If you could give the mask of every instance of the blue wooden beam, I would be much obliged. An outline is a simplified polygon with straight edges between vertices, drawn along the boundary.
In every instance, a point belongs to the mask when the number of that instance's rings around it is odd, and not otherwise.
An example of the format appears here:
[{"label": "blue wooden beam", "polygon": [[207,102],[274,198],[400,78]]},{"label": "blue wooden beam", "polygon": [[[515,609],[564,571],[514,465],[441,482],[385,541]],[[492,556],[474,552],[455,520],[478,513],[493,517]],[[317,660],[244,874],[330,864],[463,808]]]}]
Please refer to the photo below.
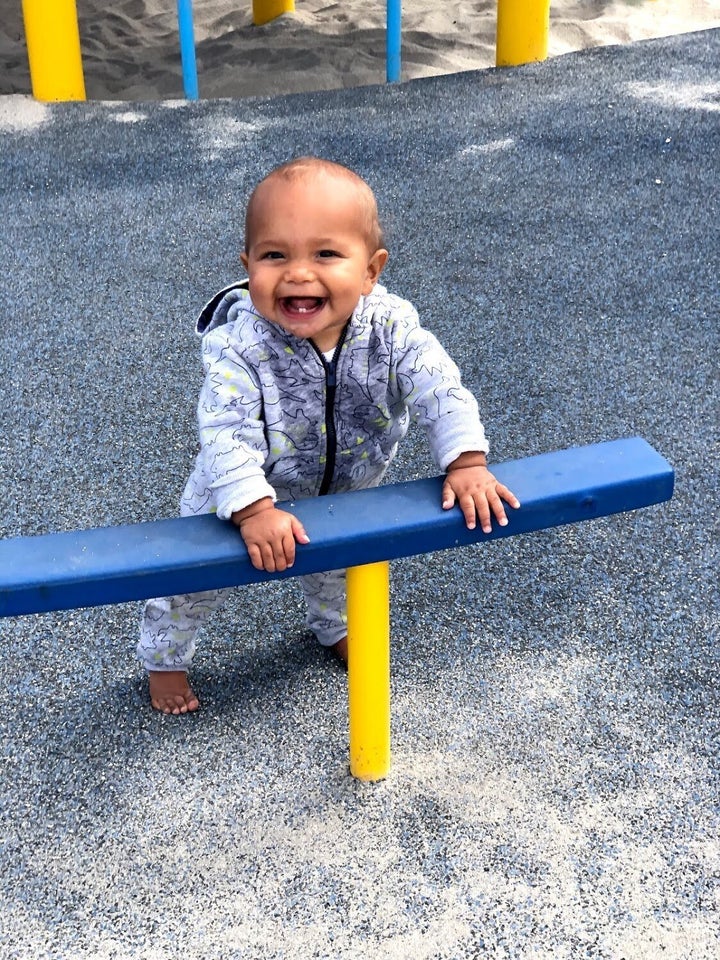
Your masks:
[{"label": "blue wooden beam", "polygon": [[295,567],[283,573],[271,574],[253,569],[240,535],[234,527],[212,515],[0,540],[0,617],[102,605],[227,586],[259,582],[453,548],[641,508],[667,500],[672,496],[674,473],[667,461],[641,438],[630,438],[560,451],[495,465],[492,472],[517,495],[523,507],[516,511],[508,507],[509,525],[495,526],[490,534],[467,530],[459,510],[444,511],[440,504],[441,477],[284,504],[303,521],[312,543],[298,547]]}]

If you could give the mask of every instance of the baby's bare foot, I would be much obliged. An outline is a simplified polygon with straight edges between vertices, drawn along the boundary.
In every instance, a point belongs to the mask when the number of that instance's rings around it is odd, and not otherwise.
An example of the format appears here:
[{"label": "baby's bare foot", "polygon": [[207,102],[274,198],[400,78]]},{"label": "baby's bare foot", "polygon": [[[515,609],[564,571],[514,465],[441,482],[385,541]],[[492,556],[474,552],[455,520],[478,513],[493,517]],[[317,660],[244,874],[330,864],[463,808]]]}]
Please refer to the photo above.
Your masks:
[{"label": "baby's bare foot", "polygon": [[199,709],[199,701],[190,687],[187,680],[187,674],[183,671],[154,671],[149,673],[149,687],[152,706],[157,710],[165,714],[179,715]]}]

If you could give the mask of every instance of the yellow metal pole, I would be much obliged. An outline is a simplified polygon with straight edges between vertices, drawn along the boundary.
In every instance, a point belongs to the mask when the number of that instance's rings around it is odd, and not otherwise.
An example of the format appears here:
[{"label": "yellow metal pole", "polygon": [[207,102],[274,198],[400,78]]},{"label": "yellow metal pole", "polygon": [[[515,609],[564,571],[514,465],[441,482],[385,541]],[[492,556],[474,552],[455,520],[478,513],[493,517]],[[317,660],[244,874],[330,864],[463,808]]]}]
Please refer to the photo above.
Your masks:
[{"label": "yellow metal pole", "polygon": [[546,59],[548,42],[550,0],[498,0],[496,46],[496,66],[512,66]]},{"label": "yellow metal pole", "polygon": [[253,23],[256,25],[261,25],[271,21],[286,13],[294,12],[295,8],[294,0],[253,0],[252,6],[253,12]]},{"label": "yellow metal pole", "polygon": [[75,0],[23,0],[22,4],[33,96],[42,101],[86,100],[76,5]]},{"label": "yellow metal pole", "polygon": [[389,563],[382,562],[349,568],[347,572],[348,660],[350,767],[353,776],[363,781],[376,781],[386,777],[390,766],[390,651],[389,628]]}]

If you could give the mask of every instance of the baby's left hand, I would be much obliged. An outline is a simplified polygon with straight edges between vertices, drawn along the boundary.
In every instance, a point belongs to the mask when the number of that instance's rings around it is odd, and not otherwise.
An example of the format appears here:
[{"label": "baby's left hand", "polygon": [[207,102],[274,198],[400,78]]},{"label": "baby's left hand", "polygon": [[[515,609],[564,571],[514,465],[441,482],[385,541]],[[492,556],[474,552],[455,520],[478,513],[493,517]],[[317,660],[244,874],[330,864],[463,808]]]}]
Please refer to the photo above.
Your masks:
[{"label": "baby's left hand", "polygon": [[520,503],[512,492],[504,485],[499,482],[486,466],[480,465],[456,466],[450,465],[442,490],[442,508],[451,509],[457,502],[462,510],[468,529],[475,529],[477,517],[484,533],[491,533],[491,514],[501,526],[507,525],[508,521],[503,504],[503,500],[516,509],[520,507]]}]

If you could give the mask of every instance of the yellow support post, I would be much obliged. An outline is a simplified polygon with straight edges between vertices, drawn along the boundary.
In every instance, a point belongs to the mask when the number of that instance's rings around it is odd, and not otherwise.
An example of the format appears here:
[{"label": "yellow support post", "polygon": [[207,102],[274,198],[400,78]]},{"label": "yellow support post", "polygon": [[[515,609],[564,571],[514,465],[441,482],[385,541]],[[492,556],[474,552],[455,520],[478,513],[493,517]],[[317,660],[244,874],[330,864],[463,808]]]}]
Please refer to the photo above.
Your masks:
[{"label": "yellow support post", "polygon": [[513,66],[543,60],[547,57],[548,41],[550,0],[498,0],[496,44],[496,66]]},{"label": "yellow support post", "polygon": [[347,572],[348,660],[350,767],[353,776],[364,781],[382,780],[387,775],[390,765],[390,648],[389,625],[389,562],[380,562],[351,568]]},{"label": "yellow support post", "polygon": [[22,6],[33,96],[40,101],[65,101],[86,99],[76,4],[75,0],[23,0]]},{"label": "yellow support post", "polygon": [[253,0],[252,6],[253,12],[253,24],[257,25],[261,25],[271,21],[286,13],[290,13],[295,11],[295,5],[294,0]]}]

